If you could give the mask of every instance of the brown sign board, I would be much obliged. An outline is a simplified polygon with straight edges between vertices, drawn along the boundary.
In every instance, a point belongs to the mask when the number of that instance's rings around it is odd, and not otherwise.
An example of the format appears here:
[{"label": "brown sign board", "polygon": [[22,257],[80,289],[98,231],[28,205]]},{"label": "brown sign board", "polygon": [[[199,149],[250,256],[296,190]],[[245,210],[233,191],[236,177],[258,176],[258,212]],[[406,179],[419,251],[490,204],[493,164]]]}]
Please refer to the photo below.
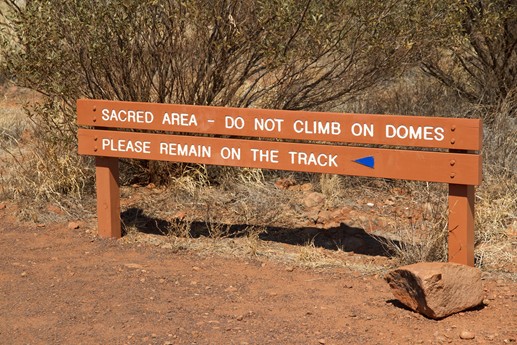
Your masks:
[{"label": "brown sign board", "polygon": [[477,151],[481,149],[482,125],[480,119],[449,118],[414,116],[379,115],[315,112],[204,106],[80,99],[77,103],[78,125],[108,128],[119,128],[188,133],[197,133],[247,137],[321,141],[361,144],[374,144],[396,146],[419,147]]},{"label": "brown sign board", "polygon": [[85,155],[194,163],[255,168],[364,176],[373,177],[478,185],[481,180],[481,161],[479,155],[455,153],[417,151],[296,143],[189,136],[98,130],[78,129],[79,153]]},{"label": "brown sign board", "polygon": [[[100,237],[121,237],[118,158],[130,158],[256,168],[324,173],[449,183],[448,209],[448,260],[474,266],[474,218],[475,186],[482,182],[481,165],[482,122],[477,119],[311,112],[149,103],[82,99],[77,101],[78,125],[92,127],[78,129],[78,149],[80,154],[96,156],[97,204]],[[157,134],[144,131],[175,132],[177,134]]]}]

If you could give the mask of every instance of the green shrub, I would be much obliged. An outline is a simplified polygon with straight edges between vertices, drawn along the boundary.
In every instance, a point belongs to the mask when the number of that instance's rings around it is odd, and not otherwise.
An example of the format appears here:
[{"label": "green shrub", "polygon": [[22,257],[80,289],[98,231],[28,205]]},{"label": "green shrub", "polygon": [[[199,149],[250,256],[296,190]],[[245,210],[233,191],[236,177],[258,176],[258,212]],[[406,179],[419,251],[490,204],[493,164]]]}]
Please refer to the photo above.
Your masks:
[{"label": "green shrub", "polygon": [[[446,2],[423,0],[423,7],[430,7],[434,20],[421,21],[427,30],[434,30],[425,46],[426,51],[423,55],[423,69],[430,75],[438,79],[472,104],[490,106],[496,105],[517,89],[517,3],[512,0],[457,0]],[[488,123],[493,120],[487,118]]]},{"label": "green shrub", "polygon": [[[286,109],[311,109],[326,110],[343,103],[351,96],[367,89],[376,83],[394,75],[408,58],[411,48],[401,43],[412,35],[410,29],[396,24],[401,8],[398,1],[313,1],[275,0],[265,1],[243,0],[161,0],[67,1],[33,0],[20,7],[15,0],[2,0],[10,8],[4,18],[0,38],[6,73],[17,84],[40,92],[48,99],[32,114],[41,139],[61,145],[59,150],[73,155],[76,149],[75,101],[80,97],[117,100]],[[155,169],[152,163],[140,162],[137,174],[145,181],[161,182],[180,169],[173,168]]]}]

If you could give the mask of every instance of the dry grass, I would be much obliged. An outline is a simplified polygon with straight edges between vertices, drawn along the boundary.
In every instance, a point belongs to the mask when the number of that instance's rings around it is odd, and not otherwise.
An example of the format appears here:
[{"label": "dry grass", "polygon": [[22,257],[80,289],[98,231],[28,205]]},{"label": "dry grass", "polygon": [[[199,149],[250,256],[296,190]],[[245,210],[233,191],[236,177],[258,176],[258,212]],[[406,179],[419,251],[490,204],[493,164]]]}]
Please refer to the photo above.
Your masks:
[{"label": "dry grass", "polygon": [[12,149],[3,147],[4,155],[2,162],[7,173],[3,176],[4,181],[2,193],[7,197],[18,199],[25,197],[29,200],[36,201],[50,200],[58,202],[66,195],[81,199],[88,177],[82,167],[86,165],[85,158],[72,154],[62,154],[68,151],[68,146],[66,150],[55,147],[44,147],[40,146],[34,147],[26,146],[22,148],[18,146]]},{"label": "dry grass", "polygon": [[516,112],[517,105],[517,88],[499,106],[489,117],[494,122],[485,131],[483,154],[484,163],[484,182],[477,190],[476,197],[476,253],[480,267],[491,268],[495,267],[500,270],[505,270],[508,266],[517,264],[517,246],[514,244],[516,240],[517,216],[517,120]]},{"label": "dry grass", "polygon": [[22,133],[26,130],[29,125],[25,114],[22,110],[15,108],[5,108],[1,107],[0,110],[0,144],[4,146],[8,146],[10,147],[14,145],[21,139]]},{"label": "dry grass", "polygon": [[319,183],[322,193],[325,197],[326,207],[332,208],[340,204],[340,201],[344,200],[346,190],[343,177],[339,175],[327,174],[321,174],[320,177]]},{"label": "dry grass", "polygon": [[[428,78],[416,70],[410,70],[401,78],[394,82],[381,86],[374,92],[359,97],[346,111],[435,116],[478,117],[486,120],[483,142],[483,183],[476,191],[476,244],[475,253],[477,266],[487,269],[505,270],[507,266],[515,266],[516,262],[515,230],[517,219],[517,88],[509,93],[508,97],[497,106],[489,109],[465,103],[452,92],[435,80]],[[433,187],[431,191],[413,193],[412,197],[420,202],[430,204],[432,209],[442,210],[432,214],[425,224],[402,224],[398,226],[396,238],[407,245],[396,245],[388,243],[388,247],[396,253],[401,262],[407,263],[421,260],[425,258],[444,259],[445,248],[440,245],[446,236],[446,212],[443,207],[446,203],[443,190]],[[401,184],[407,186],[409,190],[420,191],[422,185],[409,182]],[[431,194],[439,197],[430,199]],[[422,225],[428,230],[422,231]]]},{"label": "dry grass", "polygon": [[20,213],[20,218],[36,221],[41,210],[46,202],[50,201],[56,205],[61,206],[63,211],[71,213],[78,204],[77,199],[81,199],[84,192],[89,193],[93,189],[84,187],[89,183],[87,175],[83,167],[90,158],[80,157],[75,153],[76,149],[60,142],[51,142],[38,136],[35,124],[29,117],[27,111],[29,102],[37,102],[41,97],[32,91],[7,85],[0,86],[1,105],[0,110],[0,200],[4,199],[12,200],[21,204]]},{"label": "dry grass", "polygon": [[[440,261],[446,261],[447,255],[447,236],[448,232],[446,227],[439,228],[431,227],[433,228],[418,229],[414,227],[401,226],[395,230],[396,235],[391,237],[386,240],[385,244],[388,250],[396,256],[400,264],[405,265],[421,262]],[[437,227],[444,224],[437,224]]]}]

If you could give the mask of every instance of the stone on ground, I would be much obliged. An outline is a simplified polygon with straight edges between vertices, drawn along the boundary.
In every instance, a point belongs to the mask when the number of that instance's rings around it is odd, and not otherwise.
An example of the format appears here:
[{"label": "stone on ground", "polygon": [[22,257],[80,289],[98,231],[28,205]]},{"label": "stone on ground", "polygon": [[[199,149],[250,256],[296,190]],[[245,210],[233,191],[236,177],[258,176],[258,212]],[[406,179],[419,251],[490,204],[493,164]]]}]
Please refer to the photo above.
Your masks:
[{"label": "stone on ground", "polygon": [[411,309],[420,313],[430,318],[437,319],[443,318],[455,313],[475,307],[481,304],[483,300],[483,290],[481,280],[481,273],[479,269],[459,264],[433,262],[435,263],[419,263],[398,268],[389,272],[385,278],[391,288],[394,297]]}]

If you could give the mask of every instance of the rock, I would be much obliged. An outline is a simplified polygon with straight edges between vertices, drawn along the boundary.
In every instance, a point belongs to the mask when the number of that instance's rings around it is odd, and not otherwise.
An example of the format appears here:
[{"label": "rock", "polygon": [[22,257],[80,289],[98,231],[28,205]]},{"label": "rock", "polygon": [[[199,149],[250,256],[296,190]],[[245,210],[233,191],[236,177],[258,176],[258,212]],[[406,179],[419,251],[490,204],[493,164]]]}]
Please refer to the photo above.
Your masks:
[{"label": "rock", "polygon": [[[301,185],[300,185],[298,189],[301,191],[309,191],[313,189],[313,185],[310,183],[305,183]],[[516,229],[517,227],[517,221],[516,223]],[[294,188],[289,188],[292,189]]]},{"label": "rock", "polygon": [[71,230],[79,229],[80,228],[80,224],[77,222],[69,222],[68,225],[68,229]]},{"label": "rock", "polygon": [[327,210],[322,210],[324,211],[319,212],[316,221],[319,223],[323,223],[321,224],[328,222],[331,218],[331,212]]},{"label": "rock", "polygon": [[278,180],[274,184],[276,188],[283,190],[290,189],[288,188],[292,186],[296,183],[294,179],[292,178],[282,178]]},{"label": "rock", "polygon": [[307,195],[303,201],[305,205],[309,208],[311,208],[323,205],[325,201],[325,197],[323,194],[316,192],[312,192]]},{"label": "rock", "polygon": [[6,207],[6,204],[0,203],[0,210],[6,209],[7,205]]},{"label": "rock", "polygon": [[475,334],[471,332],[467,331],[462,331],[460,334],[460,338],[466,340],[471,340],[475,338]]},{"label": "rock", "polygon": [[488,334],[486,337],[487,340],[491,341],[495,340],[496,336],[495,334]]},{"label": "rock", "polygon": [[479,305],[483,302],[483,289],[481,281],[481,273],[479,269],[463,265],[451,263],[437,263],[419,263],[398,268],[388,273],[385,278],[391,288],[393,294],[398,300],[411,309],[433,319],[440,319]]}]

